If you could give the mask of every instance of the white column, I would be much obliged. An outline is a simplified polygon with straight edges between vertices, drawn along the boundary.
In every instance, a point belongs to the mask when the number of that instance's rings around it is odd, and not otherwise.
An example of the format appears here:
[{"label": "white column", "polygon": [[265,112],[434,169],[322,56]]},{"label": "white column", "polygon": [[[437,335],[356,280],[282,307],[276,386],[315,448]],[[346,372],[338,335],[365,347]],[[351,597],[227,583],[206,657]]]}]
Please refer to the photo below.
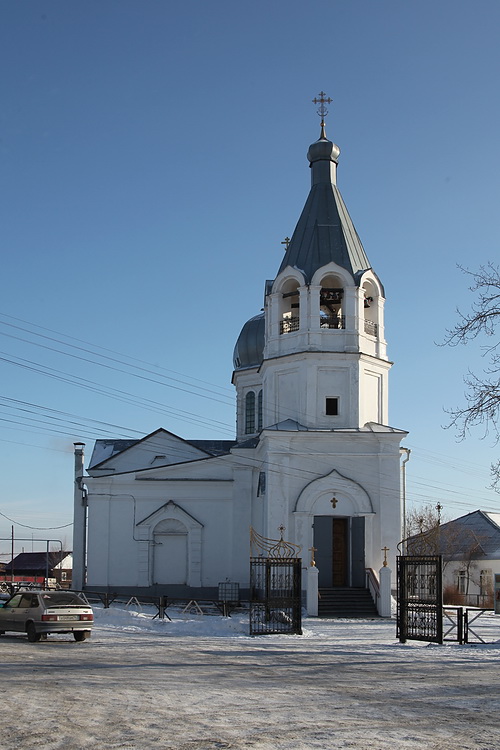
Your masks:
[{"label": "white column", "polygon": [[306,604],[308,616],[318,617],[318,585],[319,571],[315,566],[311,565],[308,569],[307,574],[307,593]]},{"label": "white column", "polygon": [[72,588],[76,590],[82,590],[85,580],[86,542],[87,509],[85,493],[83,485],[84,461],[84,443],[74,443],[74,464],[75,468],[74,491],[74,515],[73,538],[73,555]]},{"label": "white column", "polygon": [[391,579],[392,571],[388,566],[384,566],[379,571],[380,593],[378,604],[378,612],[381,617],[391,617]]}]

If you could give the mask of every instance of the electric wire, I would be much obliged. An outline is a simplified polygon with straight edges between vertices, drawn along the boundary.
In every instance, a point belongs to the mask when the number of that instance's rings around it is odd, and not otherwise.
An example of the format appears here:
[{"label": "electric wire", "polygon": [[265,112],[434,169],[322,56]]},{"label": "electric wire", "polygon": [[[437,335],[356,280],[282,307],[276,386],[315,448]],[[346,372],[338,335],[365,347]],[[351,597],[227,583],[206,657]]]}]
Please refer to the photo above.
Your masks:
[{"label": "electric wire", "polygon": [[[0,320],[0,325],[8,326],[15,329],[62,345],[71,348],[129,367],[151,374],[159,375],[168,380],[186,385],[186,380],[191,380],[199,383],[203,383],[203,386],[192,386],[202,391],[215,394],[214,387],[224,392],[216,395],[225,396],[225,391],[230,399],[232,395],[232,391],[226,387],[210,384],[212,388],[207,388],[208,383],[192,376],[180,373],[155,365],[150,364],[124,354],[107,350],[92,343],[79,341],[88,345],[83,347],[63,341],[61,339],[44,335],[17,325]],[[12,338],[62,354],[66,356],[77,356],[51,347],[45,347],[41,344],[8,334],[0,330],[0,335]],[[87,347],[93,347],[105,351],[116,354],[122,359],[102,354]],[[182,378],[182,380],[170,376],[162,375],[156,370],[163,370],[167,372],[174,372]],[[141,362],[141,365],[131,364],[122,360],[130,359],[136,362]],[[59,332],[53,332],[71,340],[78,340]],[[93,364],[102,365],[102,363],[86,358],[82,358],[86,361],[92,362]],[[33,327],[40,327],[35,324],[25,321],[21,321]],[[0,315],[5,316],[6,315],[0,312]]]},{"label": "electric wire", "polygon": [[[100,393],[105,396],[110,397],[118,398],[118,400],[122,400],[128,403],[133,403],[133,405],[139,406],[142,408],[149,408],[144,404],[135,403],[132,401],[128,401],[128,399],[133,399],[138,398],[133,395],[126,392],[119,391],[118,389],[109,388],[108,386],[102,386],[92,381],[88,381],[87,380],[85,384],[85,379],[70,375],[67,372],[63,378],[60,373],[56,373],[53,368],[49,368],[44,365],[38,365],[38,363],[34,363],[29,360],[23,360],[22,358],[18,358],[21,363],[6,359],[2,360],[16,365],[25,367],[28,369],[34,369],[35,372],[46,375],[50,377],[55,377],[65,382],[69,382],[73,385],[77,385],[79,387],[87,387],[95,392]],[[21,337],[12,336],[8,334],[3,334],[12,338],[17,339],[29,344],[33,344],[49,350],[57,352],[59,354],[64,354],[68,356],[71,356],[77,359],[83,359],[88,362],[92,364],[97,364],[101,366],[107,366],[102,363],[91,360],[61,351],[52,347],[47,347],[43,345],[20,338]],[[86,419],[86,421],[95,424],[94,431],[102,434],[111,432],[105,427],[98,427],[99,420],[91,420],[84,418],[78,418],[81,419]],[[283,474],[285,473],[282,466],[276,463],[276,470],[270,462],[267,462],[267,466],[269,471],[275,470]],[[426,487],[432,491],[436,491],[442,493],[443,491],[442,489],[434,485],[429,485],[424,483],[419,486]],[[436,458],[436,456],[431,454],[431,457],[428,459],[430,463],[434,463],[438,465],[444,465],[441,459]],[[428,498],[433,496],[425,495],[421,492],[414,491],[414,497],[424,498]],[[120,368],[109,367],[109,369],[113,369],[126,375],[130,375],[132,373],[119,369]],[[450,485],[447,489],[443,490],[446,492],[451,492],[460,495],[460,493],[455,490],[451,489],[454,485]],[[132,433],[144,435],[143,431],[142,433],[137,430],[126,430],[129,435]],[[50,424],[48,422],[34,418],[29,418],[33,420],[31,421],[36,421],[42,424]],[[36,429],[45,429],[34,424],[28,425]],[[67,432],[61,431],[56,431],[52,434],[68,434]],[[60,343],[65,346],[70,346],[66,342],[62,342],[55,340],[58,343]],[[184,419],[189,419],[188,412],[184,412]],[[80,423],[73,423],[73,427],[74,426],[82,427]],[[300,474],[294,473],[289,475],[291,476],[296,477]],[[10,424],[16,424],[15,420],[9,420]],[[152,382],[159,382],[155,380],[148,378],[143,378],[147,380],[152,380]],[[108,391],[117,391],[114,396]],[[203,423],[198,418],[192,421]],[[34,332],[28,331],[28,333],[35,335],[42,335],[40,334],[35,334]],[[207,424],[211,424],[211,420],[206,420],[205,423]],[[416,488],[420,485],[418,482],[414,482]],[[209,396],[203,395],[202,398],[212,398]],[[459,501],[455,499],[453,504],[458,504]],[[44,338],[54,340],[52,337],[48,337],[44,336]],[[315,476],[317,474],[314,472],[309,472],[310,474]],[[127,366],[129,364],[119,361],[120,364],[124,364]],[[133,374],[136,377],[143,377],[136,374]],[[95,437],[95,434],[89,437],[92,439]],[[303,477],[304,470],[301,470],[301,474]],[[116,394],[118,393],[123,395],[121,397]],[[24,423],[21,422],[16,422],[20,425]],[[101,425],[106,425],[106,423],[101,422]],[[19,326],[11,326],[16,328],[20,328]],[[115,361],[114,358],[109,358],[110,360]],[[409,498],[407,498],[409,502],[413,501]],[[82,347],[73,347],[79,349],[77,348],[83,349]],[[199,392],[194,394],[200,396]],[[51,410],[49,411],[57,412],[57,410]],[[477,476],[481,476],[478,471]],[[97,356],[102,356],[104,355],[97,354]],[[150,401],[148,398],[144,401]],[[192,418],[196,416],[191,414]],[[88,429],[88,423],[85,427]],[[44,370],[40,370],[40,368],[44,368]],[[176,386],[168,386],[172,387],[176,388]],[[172,416],[171,412],[168,416]],[[95,351],[90,353],[95,354]],[[116,432],[113,436],[116,437]],[[20,330],[27,330],[22,328]],[[84,351],[90,351],[85,349],[84,349]],[[209,389],[202,389],[209,391]],[[156,410],[151,408],[150,408],[150,410]],[[122,356],[128,356],[126,355],[119,355]],[[179,389],[182,390],[188,390],[186,389]],[[38,447],[44,447],[42,446],[35,446]],[[6,325],[12,325],[11,323]],[[82,343],[88,343],[87,341]],[[77,382],[79,379],[81,382]],[[123,428],[124,432],[125,432],[125,428]],[[43,329],[46,330],[51,330],[49,329]],[[144,368],[138,368],[141,369],[146,369]],[[10,442],[8,441],[2,441],[5,442]],[[111,425],[114,427],[119,427],[115,426]],[[87,384],[91,384],[90,386]],[[63,421],[62,419],[59,421]],[[411,450],[415,450],[414,448]],[[465,504],[464,502],[461,504]],[[62,335],[66,334],[59,334]]]}]

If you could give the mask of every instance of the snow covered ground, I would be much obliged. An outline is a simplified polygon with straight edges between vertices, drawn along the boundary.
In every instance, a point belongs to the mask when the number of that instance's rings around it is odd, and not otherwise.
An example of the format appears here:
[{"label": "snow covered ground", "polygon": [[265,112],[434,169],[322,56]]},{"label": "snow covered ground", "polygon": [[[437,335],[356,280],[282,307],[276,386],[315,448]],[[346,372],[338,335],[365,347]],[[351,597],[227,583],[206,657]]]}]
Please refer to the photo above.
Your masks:
[{"label": "snow covered ground", "polygon": [[3,716],[0,749],[59,750],[175,748],[179,750],[251,749],[256,750],[299,750],[339,748],[366,748],[370,750],[500,750],[500,615],[481,618],[480,635],[493,643],[464,646],[453,644],[438,646],[415,642],[400,645],[395,638],[395,621],[304,620],[304,636],[248,636],[248,617],[237,613],[230,618],[170,612],[173,622],[153,620],[151,610],[133,611],[123,608],[95,609],[96,622],[91,641],[76,643],[68,636],[50,636],[46,642],[31,644],[21,635],[1,637],[0,687]]}]

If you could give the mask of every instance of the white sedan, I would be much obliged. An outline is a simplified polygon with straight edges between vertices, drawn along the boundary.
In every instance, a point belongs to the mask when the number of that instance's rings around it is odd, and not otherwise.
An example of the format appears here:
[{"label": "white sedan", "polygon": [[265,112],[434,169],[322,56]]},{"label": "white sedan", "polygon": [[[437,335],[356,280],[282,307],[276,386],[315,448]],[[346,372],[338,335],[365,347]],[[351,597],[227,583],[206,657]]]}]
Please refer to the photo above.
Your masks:
[{"label": "white sedan", "polygon": [[50,633],[73,633],[75,641],[82,641],[90,637],[93,623],[93,611],[89,604],[76,593],[68,591],[18,591],[5,602],[0,602],[0,635],[7,631],[26,632],[29,642],[36,642]]}]

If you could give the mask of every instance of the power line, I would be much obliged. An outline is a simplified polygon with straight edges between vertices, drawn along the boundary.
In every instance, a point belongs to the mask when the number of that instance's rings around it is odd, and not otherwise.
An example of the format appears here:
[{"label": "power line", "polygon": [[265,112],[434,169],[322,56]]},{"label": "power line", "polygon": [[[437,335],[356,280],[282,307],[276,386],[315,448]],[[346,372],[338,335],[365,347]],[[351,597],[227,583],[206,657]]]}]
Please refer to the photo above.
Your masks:
[{"label": "power line", "polygon": [[17,521],[15,521],[0,511],[0,516],[4,517],[10,522],[16,525],[33,530],[39,530],[44,531],[53,530],[57,530],[73,526],[73,522],[64,525],[51,527],[38,527],[27,525]]},{"label": "power line", "polygon": [[[8,315],[0,312],[0,316],[15,320],[31,327],[50,332],[63,337],[71,341],[76,341],[87,346],[80,347],[53,337],[46,336],[22,327],[0,320],[0,324],[24,331],[32,335],[59,343],[63,345],[93,354],[97,356],[148,372],[153,372],[158,375],[157,370],[173,373],[183,379],[180,381],[174,378],[169,378],[177,382],[182,382],[184,385],[186,380],[190,380],[194,382],[203,383],[201,390],[207,390],[211,393],[213,388],[232,395],[233,391],[226,387],[215,384],[208,383],[204,380],[199,379],[192,376],[149,363],[132,356],[79,339],[43,326]],[[93,349],[97,349],[116,355],[122,359],[118,359],[101,354]],[[133,362],[140,362],[140,366],[136,365],[132,365],[122,361],[127,358]],[[210,385],[211,389],[207,389],[206,385]],[[90,350],[86,347],[94,347]]]}]

